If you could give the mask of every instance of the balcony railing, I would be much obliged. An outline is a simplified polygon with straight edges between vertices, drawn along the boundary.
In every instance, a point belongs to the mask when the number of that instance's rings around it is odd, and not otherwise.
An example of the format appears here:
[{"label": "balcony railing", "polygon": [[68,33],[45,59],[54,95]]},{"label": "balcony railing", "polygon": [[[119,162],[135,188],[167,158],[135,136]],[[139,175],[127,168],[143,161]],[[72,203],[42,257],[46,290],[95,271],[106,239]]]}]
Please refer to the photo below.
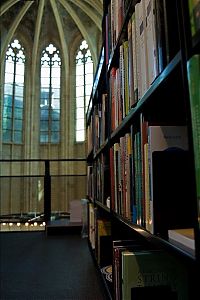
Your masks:
[{"label": "balcony railing", "polygon": [[86,168],[85,159],[81,158],[72,159],[36,160],[38,159],[16,160],[0,160],[0,223],[2,231],[9,230],[19,230],[22,226],[27,230],[33,230],[37,228],[44,228],[48,221],[56,219],[61,219],[68,218],[70,213],[70,202],[74,200],[85,198],[86,194]]}]

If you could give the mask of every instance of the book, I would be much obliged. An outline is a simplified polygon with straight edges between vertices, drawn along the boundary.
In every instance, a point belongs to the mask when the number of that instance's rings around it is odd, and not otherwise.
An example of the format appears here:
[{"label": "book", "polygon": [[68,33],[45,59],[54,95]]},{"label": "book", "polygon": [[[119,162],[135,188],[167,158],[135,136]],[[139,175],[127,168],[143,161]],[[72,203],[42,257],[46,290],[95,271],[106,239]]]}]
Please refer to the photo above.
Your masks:
[{"label": "book", "polygon": [[182,229],[174,229],[168,230],[168,236],[169,242],[177,246],[193,255],[195,254],[195,246],[194,233],[194,229],[192,228],[186,228]]},{"label": "book", "polygon": [[146,27],[147,52],[148,70],[148,82],[149,86],[150,86],[158,75],[158,59],[157,46],[156,35],[156,31],[155,24],[156,26],[155,15],[155,0],[147,0],[149,1],[145,1],[145,7]]},{"label": "book", "polygon": [[[155,207],[154,198],[155,194],[157,197],[157,192],[155,193],[156,190],[152,189],[154,185],[156,189],[157,187],[156,183],[159,179],[153,172],[157,171],[158,172],[163,170],[161,169],[157,170],[153,161],[153,155],[152,157],[154,151],[162,151],[172,149],[177,149],[188,150],[188,146],[187,127],[185,126],[149,126],[147,130],[148,134],[148,147],[149,151],[148,155],[149,167],[149,185],[150,191],[149,193],[150,199],[149,203],[150,207],[145,209],[150,212],[149,220],[147,226],[150,232],[154,234],[155,232],[155,226],[154,213]],[[163,159],[163,164],[165,163],[164,160],[165,156]],[[166,183],[162,181],[163,185]],[[168,168],[168,174],[170,171]],[[155,159],[155,163],[157,162]],[[165,175],[164,173],[161,174]],[[162,223],[164,222],[159,221]],[[167,165],[164,166],[167,167]],[[154,171],[153,169],[154,166]],[[162,178],[164,181],[163,177]]]},{"label": "book", "polygon": [[191,31],[191,35],[194,36],[200,29],[200,0],[188,0],[189,8],[190,23]]},{"label": "book", "polygon": [[117,300],[121,300],[122,292],[121,294],[122,289],[121,270],[122,264],[121,260],[122,256],[122,251],[129,250],[144,250],[144,244],[141,244],[138,240],[134,239],[130,240],[114,240],[113,243],[113,285],[114,299]]},{"label": "book", "polygon": [[122,300],[141,299],[145,299],[141,296],[148,295],[147,290],[151,296],[151,299],[180,299],[184,300],[188,299],[188,281],[187,274],[186,270],[180,262],[173,257],[169,255],[163,251],[156,250],[130,251],[126,250],[122,252],[122,272],[121,276],[122,284]]},{"label": "book", "polygon": [[[97,260],[99,265],[102,264],[106,265],[108,263],[102,251],[106,249],[111,249],[111,247],[107,247],[110,243],[111,245],[111,223],[109,220],[101,219],[97,219],[96,222],[96,247],[95,247],[97,251]],[[102,246],[103,244],[104,246],[104,247]],[[107,256],[109,256],[108,254]]]},{"label": "book", "polygon": [[196,186],[196,190],[197,196],[196,194],[197,201],[199,226],[200,224],[200,120],[200,66],[200,55],[195,55],[190,58],[190,59],[187,64],[187,73],[189,86],[190,102],[191,118],[192,128],[193,144],[195,168]]},{"label": "book", "polygon": [[179,149],[169,149],[165,151],[155,151],[152,155],[152,173],[151,177],[152,185],[152,193],[151,193],[153,209],[153,217],[152,221],[153,229],[153,233],[163,238],[167,239],[169,229],[177,229],[190,227],[194,227],[195,213],[194,215],[195,209],[194,201],[189,201],[189,199],[194,199],[194,193],[192,176],[192,168],[190,162],[189,152]]}]

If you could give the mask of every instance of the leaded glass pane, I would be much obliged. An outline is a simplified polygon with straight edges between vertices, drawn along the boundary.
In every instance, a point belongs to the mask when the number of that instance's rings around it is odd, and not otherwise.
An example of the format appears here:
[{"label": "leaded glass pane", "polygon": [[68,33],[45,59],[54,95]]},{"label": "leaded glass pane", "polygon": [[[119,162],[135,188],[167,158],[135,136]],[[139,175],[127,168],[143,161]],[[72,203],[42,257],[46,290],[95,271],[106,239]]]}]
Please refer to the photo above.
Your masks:
[{"label": "leaded glass pane", "polygon": [[6,105],[11,106],[12,106],[12,96],[10,95],[4,95],[4,106],[8,106]]},{"label": "leaded glass pane", "polygon": [[48,143],[48,132],[44,133],[46,132],[42,133],[44,132],[40,132],[40,142],[43,143]]},{"label": "leaded glass pane", "polygon": [[51,114],[52,120],[60,120],[60,110],[57,110],[53,109],[52,112],[52,116]]},{"label": "leaded glass pane", "polygon": [[23,117],[23,109],[21,108],[17,108],[16,106],[15,111],[15,116],[17,119],[21,119],[22,121]]},{"label": "leaded glass pane", "polygon": [[60,81],[60,66],[57,67],[53,66],[52,69],[52,78],[58,78]]},{"label": "leaded glass pane", "polygon": [[42,107],[41,110],[40,114],[41,120],[49,120],[49,107],[48,106],[46,107]]},{"label": "leaded glass pane", "polygon": [[3,141],[6,142],[11,142],[12,138],[12,134],[11,130],[3,130]]},{"label": "leaded glass pane", "polygon": [[40,123],[40,131],[46,131],[44,132],[48,131],[49,123],[47,119],[47,121],[43,120],[41,120]]},{"label": "leaded glass pane", "polygon": [[51,83],[54,88],[56,87],[60,87],[60,78],[58,77],[52,77]]},{"label": "leaded glass pane", "polygon": [[76,89],[76,97],[81,97],[82,96],[83,98],[84,94],[84,86],[82,86],[84,85],[80,86],[77,88]]},{"label": "leaded glass pane", "polygon": [[13,83],[14,79],[14,73],[5,73],[5,83]]},{"label": "leaded glass pane", "polygon": [[11,131],[12,127],[12,119],[10,118],[5,118],[4,116],[3,121],[3,129],[10,129]]},{"label": "leaded glass pane", "polygon": [[22,131],[14,131],[14,142],[17,143],[21,143],[22,141]]},{"label": "leaded glass pane", "polygon": [[85,88],[85,93],[86,95],[90,95],[91,94],[92,86],[93,85],[86,85]]},{"label": "leaded glass pane", "polygon": [[51,143],[59,143],[59,141],[60,137],[59,132],[52,132],[51,137]]},{"label": "leaded glass pane", "polygon": [[19,86],[18,84],[15,84],[15,94],[16,96],[20,96],[23,97],[23,93],[24,89],[23,86]]},{"label": "leaded glass pane", "polygon": [[59,131],[60,129],[60,122],[58,121],[52,121],[51,124],[51,130],[54,131]]},{"label": "leaded glass pane", "polygon": [[6,93],[8,95],[12,95],[13,89],[13,84],[7,83],[5,84],[4,85],[4,102],[6,98]]},{"label": "leaded glass pane", "polygon": [[16,74],[20,75],[24,77],[24,63],[17,63],[16,66]]},{"label": "leaded glass pane", "polygon": [[77,119],[82,118],[84,118],[84,108],[77,108],[77,116],[76,114]]},{"label": "leaded glass pane", "polygon": [[83,86],[84,84],[84,75],[80,75],[82,76],[76,76],[76,86]]},{"label": "leaded glass pane", "polygon": [[3,116],[6,118],[7,117],[8,118],[12,118],[12,106],[4,106],[3,112]]},{"label": "leaded glass pane", "polygon": [[23,98],[21,97],[17,97],[16,95],[15,99],[14,104],[16,108],[19,107],[17,108],[22,108],[23,106]]},{"label": "leaded glass pane", "polygon": [[54,99],[57,99],[56,102],[57,100],[60,104],[60,88],[52,88],[52,102],[54,102],[53,98]]},{"label": "leaded glass pane", "polygon": [[77,64],[76,69],[76,76],[83,75],[84,73],[84,65],[82,64]]},{"label": "leaded glass pane", "polygon": [[22,130],[22,120],[16,119],[14,121],[14,129],[17,130]]},{"label": "leaded glass pane", "polygon": [[93,63],[91,62],[92,63],[87,63],[85,66],[85,73],[87,74],[91,73],[89,74],[93,74]]},{"label": "leaded glass pane", "polygon": [[44,87],[49,87],[50,83],[50,78],[48,77],[41,77],[41,85],[44,89]]},{"label": "leaded glass pane", "polygon": [[13,74],[14,72],[14,62],[12,61],[8,61],[7,59],[5,67],[5,73],[8,73]]},{"label": "leaded glass pane", "polygon": [[84,128],[84,119],[77,119],[77,130],[85,129]]},{"label": "leaded glass pane", "polygon": [[82,142],[86,139],[85,138],[84,130],[77,130],[76,133],[76,141],[78,142]]},{"label": "leaded glass pane", "polygon": [[76,105],[77,109],[79,107],[84,107],[84,97],[79,97],[77,98],[76,99]]}]

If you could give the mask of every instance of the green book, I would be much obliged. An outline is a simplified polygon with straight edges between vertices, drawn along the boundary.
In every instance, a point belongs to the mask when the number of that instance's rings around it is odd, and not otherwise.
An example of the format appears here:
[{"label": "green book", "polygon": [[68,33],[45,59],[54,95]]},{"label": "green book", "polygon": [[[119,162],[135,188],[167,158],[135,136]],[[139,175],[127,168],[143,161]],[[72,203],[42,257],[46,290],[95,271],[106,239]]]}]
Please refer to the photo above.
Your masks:
[{"label": "green book", "polygon": [[193,37],[199,29],[200,31],[200,0],[188,0],[189,8],[190,19],[191,33]]},{"label": "green book", "polygon": [[[197,196],[198,214],[199,218],[200,216],[200,55],[193,55],[188,62],[187,67],[187,71],[189,87],[190,98],[191,118],[192,123],[193,143],[194,152],[195,166],[196,183],[197,191]],[[199,228],[200,226],[200,220],[199,222]]]},{"label": "green book", "polygon": [[122,271],[121,275],[122,283],[122,300],[140,300],[144,299],[144,296],[151,295],[151,299],[158,300],[156,299],[184,300],[188,299],[188,286],[187,284],[188,280],[186,271],[180,262],[173,257],[163,251],[156,250],[134,251],[126,251],[128,250],[122,252]]}]

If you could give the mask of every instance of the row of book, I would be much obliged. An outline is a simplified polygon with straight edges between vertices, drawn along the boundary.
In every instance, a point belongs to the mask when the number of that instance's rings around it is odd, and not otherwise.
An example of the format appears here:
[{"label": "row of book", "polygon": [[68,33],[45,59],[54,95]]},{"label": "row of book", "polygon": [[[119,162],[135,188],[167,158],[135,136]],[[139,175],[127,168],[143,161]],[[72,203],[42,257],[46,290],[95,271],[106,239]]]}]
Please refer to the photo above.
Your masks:
[{"label": "row of book", "polygon": [[113,262],[112,275],[114,290],[114,299],[119,300],[129,300],[133,299],[142,300],[147,297],[151,299],[188,299],[188,281],[186,268],[176,259],[165,252],[161,250],[150,248],[141,244],[135,240],[117,240],[113,242]]},{"label": "row of book", "polygon": [[109,165],[105,155],[104,157],[103,153],[102,152],[97,159],[93,164],[94,165],[88,165],[87,168],[87,194],[88,198],[92,201],[97,201],[103,204],[104,205],[106,205],[106,200],[110,195],[110,188],[109,184],[110,180],[109,173]]},{"label": "row of book", "polygon": [[[127,37],[122,43],[119,48],[119,68],[113,68],[111,71],[111,85],[117,86],[112,93],[111,98],[120,99],[115,101],[120,103],[120,107],[122,118],[127,114],[130,109],[145,93],[157,77],[176,54],[180,48],[177,18],[177,10],[176,1],[171,2],[162,0],[142,0],[136,3],[134,11],[128,23],[127,30]],[[114,23],[118,23],[115,13],[115,8],[111,12],[111,18]],[[113,29],[111,24],[111,35],[115,35],[117,30]],[[116,38],[112,38],[114,41],[113,50],[116,43]],[[114,80],[117,83],[112,83],[112,76],[115,76]]]},{"label": "row of book", "polygon": [[99,217],[97,213],[95,212],[92,204],[90,204],[90,208],[93,212],[93,220],[89,220],[95,224],[92,231],[93,239],[94,253],[103,275],[106,279],[107,284],[112,292],[114,300],[123,300],[134,299],[141,300],[148,296],[153,299],[188,299],[188,277],[186,268],[175,258],[162,250],[158,249],[152,245],[133,239],[128,240],[124,239],[120,239],[114,240],[111,234],[111,222],[104,218]]},{"label": "row of book", "polygon": [[[188,149],[188,138],[186,126],[150,125],[147,121],[141,120],[141,131],[134,133],[128,133],[123,137],[121,137],[119,143],[114,144],[110,152],[111,191],[111,208],[117,213],[130,220],[135,224],[142,226],[151,233],[166,237],[169,229],[193,227],[192,219],[193,221],[192,206],[188,207],[188,200],[192,194],[192,183],[190,178],[191,170]],[[181,207],[181,216],[179,211]]]},{"label": "row of book", "polygon": [[108,105],[107,94],[105,93],[106,94],[102,94],[101,101],[97,104],[95,106],[92,114],[91,117],[90,123],[87,128],[87,150],[89,154],[93,149],[94,153],[102,146],[106,139],[108,134],[108,124],[107,120],[108,116],[107,115],[108,109]]},{"label": "row of book", "polygon": [[[159,233],[173,227],[191,227],[192,213],[192,208],[187,209],[187,197],[190,198],[192,194],[192,185],[189,175],[191,171],[188,150],[188,132],[185,126],[164,126],[156,125],[145,120],[144,116],[141,113],[141,119],[140,130],[137,132],[129,132],[119,139],[119,143],[115,143],[110,150],[110,167],[111,199],[111,208],[117,213],[130,220],[136,224],[141,225],[152,233]],[[200,116],[200,92],[199,88],[200,68],[200,55],[194,55],[188,62],[188,79],[190,90],[190,101],[194,150],[197,193],[197,201],[200,216],[200,144],[200,126],[199,122]],[[106,199],[109,195],[109,191],[104,195],[104,187],[107,186],[108,174],[105,176],[106,165],[104,155],[102,154],[88,172],[88,193],[91,199],[96,199],[106,205]],[[160,228],[161,221],[157,220],[160,213],[167,228]],[[189,221],[187,224],[182,224],[180,219]],[[181,204],[183,215],[178,214],[180,207]],[[171,214],[170,223],[167,214]],[[170,213],[173,206],[173,214]]]}]

